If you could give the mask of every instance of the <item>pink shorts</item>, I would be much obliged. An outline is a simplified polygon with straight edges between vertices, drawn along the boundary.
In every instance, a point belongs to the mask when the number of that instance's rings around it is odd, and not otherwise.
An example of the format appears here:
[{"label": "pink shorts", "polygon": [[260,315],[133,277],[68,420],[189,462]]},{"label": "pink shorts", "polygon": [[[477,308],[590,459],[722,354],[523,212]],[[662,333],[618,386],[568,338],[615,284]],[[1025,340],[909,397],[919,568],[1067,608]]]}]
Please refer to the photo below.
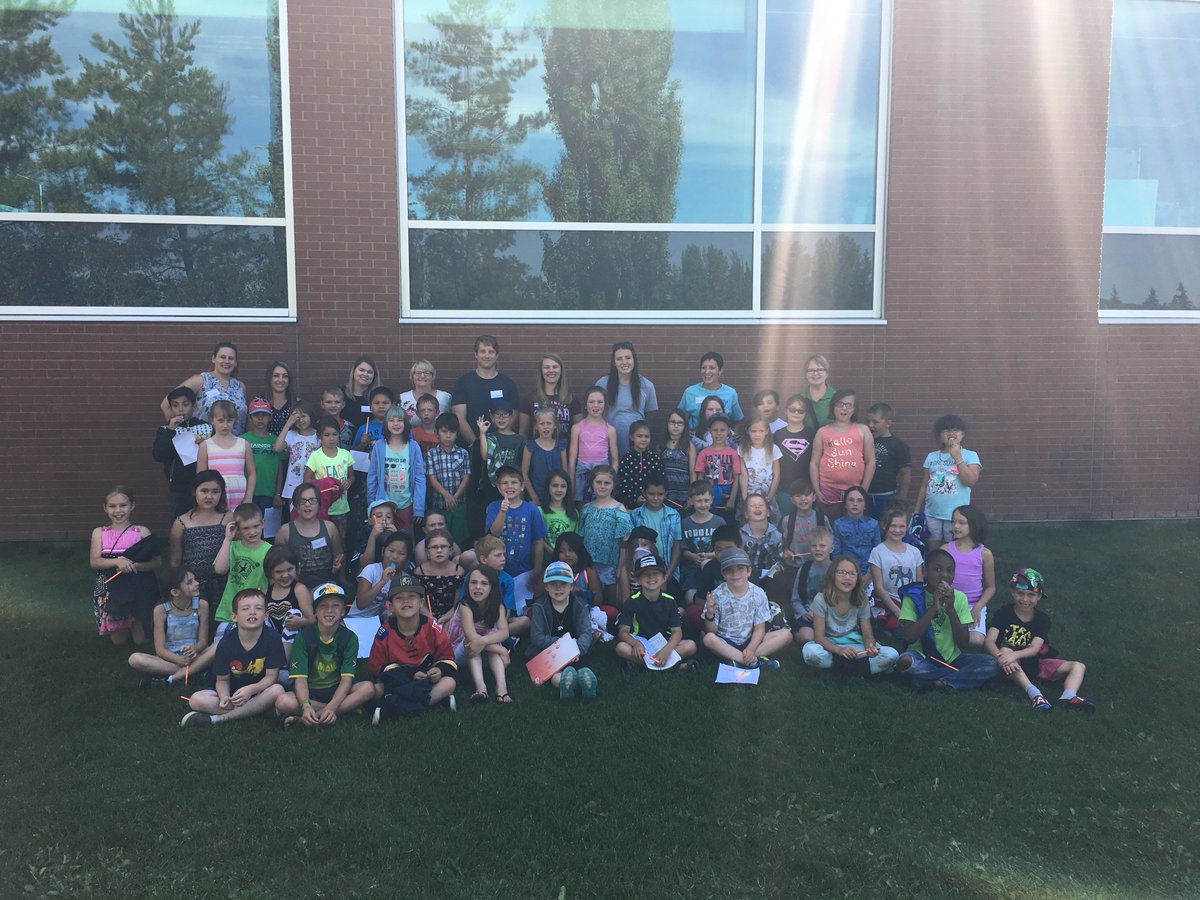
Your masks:
[{"label": "pink shorts", "polygon": [[1038,659],[1038,678],[1042,680],[1055,680],[1058,674],[1059,669],[1065,664],[1065,660],[1054,658],[1043,657]]}]

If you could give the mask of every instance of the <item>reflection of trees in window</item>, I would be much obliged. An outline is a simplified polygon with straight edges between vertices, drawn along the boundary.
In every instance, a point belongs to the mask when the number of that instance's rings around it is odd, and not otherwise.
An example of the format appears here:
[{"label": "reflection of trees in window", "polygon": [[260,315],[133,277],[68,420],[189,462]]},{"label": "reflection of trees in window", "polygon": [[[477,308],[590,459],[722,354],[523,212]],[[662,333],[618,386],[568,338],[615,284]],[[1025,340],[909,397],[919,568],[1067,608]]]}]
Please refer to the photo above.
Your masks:
[{"label": "reflection of trees in window", "polygon": [[[115,224],[9,221],[0,223],[0,280],[4,285],[4,302],[11,305],[211,308],[215,307],[282,308],[287,305],[285,244],[274,239],[281,227],[258,226]],[[178,250],[178,227],[186,228],[192,261],[191,271],[184,270]]]},{"label": "reflection of trees in window", "polygon": [[44,197],[39,194],[40,174],[31,162],[50,141],[55,131],[67,122],[67,107],[50,87],[49,79],[64,72],[61,57],[52,46],[49,31],[66,14],[69,4],[65,1],[57,3],[26,3],[0,8],[0,124],[0,205],[43,211]]},{"label": "reflection of trees in window", "polygon": [[58,90],[92,110],[82,127],[60,138],[86,174],[81,186],[92,210],[188,216],[234,214],[257,214],[257,189],[250,171],[250,152],[245,149],[227,156],[222,141],[231,132],[232,118],[228,111],[228,89],[209,68],[194,65],[195,40],[201,28],[200,21],[183,22],[175,15],[172,0],[129,0],[134,13],[119,15],[120,41],[94,34],[90,42],[98,56],[83,60],[83,71],[75,80],[59,80]]},{"label": "reflection of trees in window", "polygon": [[425,217],[441,220],[519,220],[527,218],[537,205],[536,187],[543,170],[530,162],[518,159],[515,152],[531,132],[547,123],[545,113],[509,115],[515,83],[537,65],[537,58],[516,56],[517,46],[528,34],[504,29],[489,0],[451,0],[447,12],[430,17],[437,39],[409,43],[404,60],[409,77],[427,87],[430,95],[406,95],[406,128],[435,161],[427,170],[408,175],[414,201],[424,207]]},{"label": "reflection of trees in window", "polygon": [[801,236],[776,235],[765,239],[762,253],[764,309],[834,309],[855,310],[872,308],[874,264],[870,248],[864,247],[847,234],[819,238],[811,252]]},{"label": "reflection of trees in window", "polygon": [[[549,21],[558,23],[570,13],[573,28],[552,26],[541,32],[545,69],[544,82],[554,130],[563,142],[564,150],[542,193],[554,220],[562,222],[672,222],[675,216],[677,182],[682,152],[681,111],[677,83],[669,79],[674,36],[667,0],[597,0],[589,5],[560,0],[550,0]],[[544,244],[544,273],[562,308],[579,309],[655,308],[670,285],[666,234],[598,235],[586,232],[570,232]],[[619,29],[603,25],[619,21]]]},{"label": "reflection of trees in window", "polygon": [[699,309],[749,309],[752,287],[752,272],[749,262],[736,252],[727,252],[717,247],[710,246],[702,248],[690,243],[681,254],[680,265],[672,271],[673,288],[670,293],[670,302],[661,304],[663,308],[680,310]]}]

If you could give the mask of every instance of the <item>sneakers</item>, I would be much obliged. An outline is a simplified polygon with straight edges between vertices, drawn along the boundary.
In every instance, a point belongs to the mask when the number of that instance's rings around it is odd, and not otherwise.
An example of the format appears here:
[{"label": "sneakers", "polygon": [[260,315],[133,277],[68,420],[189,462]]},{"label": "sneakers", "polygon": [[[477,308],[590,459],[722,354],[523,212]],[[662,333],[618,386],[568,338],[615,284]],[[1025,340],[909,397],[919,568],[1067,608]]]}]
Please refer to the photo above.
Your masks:
[{"label": "sneakers", "polygon": [[776,670],[780,668],[781,664],[778,660],[763,656],[758,658],[758,668],[766,670]]},{"label": "sneakers", "polygon": [[373,726],[377,726],[380,724],[382,711],[382,707],[378,705],[375,708],[370,720],[370,724]]},{"label": "sneakers", "polygon": [[452,693],[441,704],[451,712],[456,712],[457,708],[457,703],[455,695]]},{"label": "sneakers", "polygon": [[1052,708],[1050,703],[1040,694],[1039,694],[1032,698],[1032,703],[1034,710],[1041,712],[1049,712]]},{"label": "sneakers", "polygon": [[590,668],[579,669],[577,678],[580,689],[580,696],[582,700],[591,700],[596,698],[597,694],[598,678]]},{"label": "sneakers", "polygon": [[560,694],[559,695],[560,700],[570,699],[574,697],[575,693],[577,678],[577,671],[572,667],[569,666],[561,672],[559,687]]},{"label": "sneakers", "polygon": [[1082,712],[1095,713],[1096,706],[1094,702],[1077,695],[1069,700],[1065,699],[1061,699],[1057,702],[1060,708],[1068,709]]},{"label": "sneakers", "polygon": [[197,711],[191,711],[184,715],[180,722],[180,727],[201,727],[210,726],[212,723],[208,715]]}]

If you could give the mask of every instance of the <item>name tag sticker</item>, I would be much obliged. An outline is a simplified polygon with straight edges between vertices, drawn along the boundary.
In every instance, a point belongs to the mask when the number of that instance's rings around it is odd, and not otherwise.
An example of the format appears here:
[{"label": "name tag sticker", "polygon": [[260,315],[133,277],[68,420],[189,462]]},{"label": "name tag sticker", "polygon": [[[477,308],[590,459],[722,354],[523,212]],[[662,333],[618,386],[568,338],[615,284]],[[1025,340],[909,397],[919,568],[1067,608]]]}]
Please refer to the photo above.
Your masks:
[{"label": "name tag sticker", "polygon": [[370,413],[371,409],[370,405],[362,405],[359,410],[363,413]]},{"label": "name tag sticker", "polygon": [[490,399],[498,399],[503,398],[505,392],[501,389],[497,390],[490,390]]},{"label": "name tag sticker", "polygon": [[327,542],[325,538],[315,538],[311,543],[311,547],[314,549],[321,549],[327,546]]}]

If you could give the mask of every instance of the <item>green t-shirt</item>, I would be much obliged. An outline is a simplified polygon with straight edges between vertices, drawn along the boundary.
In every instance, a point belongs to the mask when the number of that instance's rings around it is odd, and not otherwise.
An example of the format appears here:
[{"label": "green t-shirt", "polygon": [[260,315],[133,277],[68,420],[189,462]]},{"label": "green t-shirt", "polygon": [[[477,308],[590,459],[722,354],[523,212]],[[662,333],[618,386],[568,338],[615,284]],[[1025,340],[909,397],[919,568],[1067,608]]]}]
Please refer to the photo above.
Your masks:
[{"label": "green t-shirt", "polygon": [[564,510],[546,512],[542,510],[547,533],[544,541],[547,548],[553,551],[559,536],[566,532],[578,532],[578,519],[572,517]]},{"label": "green t-shirt", "polygon": [[235,540],[230,546],[228,579],[216,613],[217,621],[232,621],[232,602],[235,595],[242,590],[250,588],[257,588],[265,591],[268,585],[262,562],[272,545],[262,540],[257,547],[247,548],[241,541]]},{"label": "green t-shirt", "polygon": [[311,671],[309,665],[309,653],[306,643],[307,627],[298,632],[293,643],[289,674],[292,679],[307,678],[310,689],[321,690],[336,687],[342,677],[347,675],[353,678],[356,674],[358,657],[358,636],[343,625],[338,627],[348,634],[340,660],[337,651],[337,634],[329,641],[320,640]]},{"label": "green t-shirt", "polygon": [[[955,643],[953,635],[952,624],[944,608],[932,619],[931,626],[935,647],[945,662],[952,662],[962,652]],[[970,626],[974,620],[968,599],[962,591],[954,590],[954,609],[961,623]],[[902,599],[899,620],[903,622],[917,622],[920,618],[911,599],[906,597]],[[919,639],[907,646],[909,652],[924,656],[922,644]],[[927,606],[933,602],[931,594],[925,590],[925,601]]]},{"label": "green t-shirt", "polygon": [[279,467],[286,454],[275,452],[273,448],[275,437],[270,435],[256,435],[245,432],[242,436],[251,447],[256,474],[255,497],[274,498],[276,491]]}]

